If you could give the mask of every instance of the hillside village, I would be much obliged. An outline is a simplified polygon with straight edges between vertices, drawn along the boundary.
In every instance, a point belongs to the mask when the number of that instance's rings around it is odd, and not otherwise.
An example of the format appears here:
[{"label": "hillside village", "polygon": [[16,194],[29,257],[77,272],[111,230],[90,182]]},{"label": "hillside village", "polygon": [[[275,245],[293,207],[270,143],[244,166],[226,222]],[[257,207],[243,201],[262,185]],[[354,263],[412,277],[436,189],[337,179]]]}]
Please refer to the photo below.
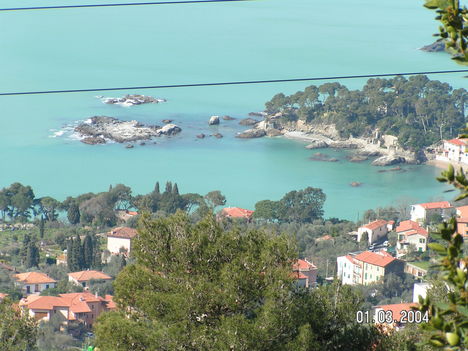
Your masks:
[{"label": "hillside village", "polygon": [[[381,282],[390,274],[408,274],[414,277],[413,299],[396,304],[373,306],[373,314],[381,310],[410,310],[413,305],[418,302],[419,296],[425,297],[430,285],[424,281],[432,263],[430,256],[421,256],[428,251],[428,244],[431,240],[431,231],[430,224],[433,219],[447,219],[455,215],[458,221],[458,230],[464,237],[468,237],[468,206],[455,207],[448,201],[436,202],[415,204],[410,207],[410,218],[399,221],[378,219],[357,227],[355,231],[342,234],[363,245],[367,249],[336,257],[335,276],[318,282],[318,268],[314,262],[314,257],[300,258],[292,264],[291,275],[298,287],[312,289],[321,284],[326,284],[335,279],[346,285],[366,286]],[[46,297],[48,289],[56,289],[59,282],[46,274],[38,271],[18,273],[14,271],[15,285],[19,288],[23,296],[18,302],[18,306],[37,321],[49,321],[53,318],[59,319],[62,324],[79,323],[90,330],[100,314],[118,308],[113,301],[113,296],[109,294],[98,295],[89,291],[96,282],[112,282],[114,278],[104,272],[91,269],[68,273],[68,282],[81,291],[72,293],[61,293]],[[132,256],[133,242],[138,235],[137,229],[124,226],[116,227],[100,235],[105,241],[105,250],[108,254],[102,263],[107,264],[114,256],[130,260]],[[241,221],[248,224],[254,221],[254,211],[238,208],[227,207],[217,213],[217,221]],[[69,260],[65,249],[56,259],[56,265],[66,267]],[[117,214],[122,218],[124,223],[139,213],[135,211],[121,211]],[[330,234],[316,240],[333,240]],[[395,319],[395,327],[402,327],[404,323],[399,323]],[[414,258],[414,253],[421,255],[418,259]],[[0,299],[7,297],[3,292]],[[395,241],[390,240],[393,234]],[[3,268],[9,267],[3,263]]]}]

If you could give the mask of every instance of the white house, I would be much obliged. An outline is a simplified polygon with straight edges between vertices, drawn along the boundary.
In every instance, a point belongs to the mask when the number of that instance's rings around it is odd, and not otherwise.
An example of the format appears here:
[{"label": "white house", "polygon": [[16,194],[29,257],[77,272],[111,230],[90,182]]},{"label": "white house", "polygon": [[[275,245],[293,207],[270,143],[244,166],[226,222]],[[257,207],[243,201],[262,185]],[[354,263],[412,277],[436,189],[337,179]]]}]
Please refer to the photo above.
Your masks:
[{"label": "white house", "polygon": [[107,249],[113,254],[117,254],[124,253],[129,256],[131,250],[131,246],[133,238],[137,235],[137,231],[135,229],[126,227],[117,227],[110,231],[107,235]]},{"label": "white house", "polygon": [[34,294],[39,294],[43,291],[50,288],[56,288],[57,282],[44,273],[34,272],[29,272],[25,273],[15,274],[16,285],[20,287],[23,293],[27,295]]},{"label": "white house", "polygon": [[432,286],[428,283],[415,283],[413,289],[413,302],[419,302],[419,296],[423,297],[421,298],[426,298],[427,294],[427,292],[431,287]]},{"label": "white house", "polygon": [[85,271],[69,273],[68,272],[69,280],[69,281],[84,288],[89,288],[91,279],[92,280],[112,280],[112,277],[109,276],[102,272],[93,270],[89,270]]},{"label": "white house", "polygon": [[358,228],[358,232],[357,241],[360,242],[364,233],[367,233],[368,237],[369,244],[371,244],[386,236],[389,230],[389,222],[384,220],[377,220],[372,222],[371,222]]},{"label": "white house", "polygon": [[353,285],[358,283],[360,275],[361,268],[357,262],[356,262],[352,256],[348,255],[337,257],[337,278],[341,280],[342,284]]},{"label": "white house", "polygon": [[396,229],[397,237],[398,235],[396,248],[399,256],[403,255],[409,252],[411,245],[417,252],[424,252],[427,250],[428,236],[428,231],[420,226],[419,223],[409,220],[405,220],[407,221],[402,221]]},{"label": "white house", "polygon": [[416,204],[411,206],[411,221],[418,222],[423,222],[430,218],[432,215],[437,214],[441,215],[444,219],[445,218],[449,217],[456,212],[448,201],[441,201],[439,202],[435,202]]},{"label": "white house", "polygon": [[468,164],[468,147],[466,139],[455,138],[455,139],[448,140],[444,141],[443,146],[443,150],[436,155],[436,159],[439,160],[449,162],[454,162]]}]

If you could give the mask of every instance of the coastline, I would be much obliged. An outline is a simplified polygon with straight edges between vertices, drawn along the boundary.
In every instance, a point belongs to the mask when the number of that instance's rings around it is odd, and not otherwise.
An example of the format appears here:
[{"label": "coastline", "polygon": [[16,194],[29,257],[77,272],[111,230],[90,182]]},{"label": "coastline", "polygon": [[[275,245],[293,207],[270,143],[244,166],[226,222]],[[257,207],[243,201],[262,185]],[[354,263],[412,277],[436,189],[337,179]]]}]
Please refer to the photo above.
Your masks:
[{"label": "coastline", "polygon": [[449,165],[451,165],[457,170],[461,168],[464,168],[465,170],[465,174],[468,169],[468,165],[459,163],[457,162],[451,162],[433,159],[434,160],[429,160],[425,163],[428,165],[433,166],[437,168],[446,170],[447,169]]}]

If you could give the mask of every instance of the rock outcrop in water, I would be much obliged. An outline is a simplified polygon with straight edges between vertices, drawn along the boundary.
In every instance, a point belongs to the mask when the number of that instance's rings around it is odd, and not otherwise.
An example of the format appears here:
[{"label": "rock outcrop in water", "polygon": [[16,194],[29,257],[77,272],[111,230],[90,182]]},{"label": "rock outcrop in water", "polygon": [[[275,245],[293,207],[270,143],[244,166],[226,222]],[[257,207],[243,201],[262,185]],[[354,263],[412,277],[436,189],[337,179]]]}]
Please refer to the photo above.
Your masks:
[{"label": "rock outcrop in water", "polygon": [[210,125],[219,125],[220,123],[220,121],[219,116],[211,116],[208,123]]},{"label": "rock outcrop in water", "polygon": [[266,133],[264,130],[258,129],[249,129],[245,131],[236,135],[237,138],[258,138],[263,137],[267,134]]},{"label": "rock outcrop in water", "polygon": [[137,121],[121,121],[113,117],[101,116],[96,116],[89,119],[75,127],[75,132],[83,137],[82,142],[89,144],[102,144],[109,140],[121,143],[131,142],[150,139],[154,137],[158,137],[164,135],[174,135],[181,132],[181,128],[173,124],[168,124],[162,127],[150,125],[148,126],[142,124]]},{"label": "rock outcrop in water", "polygon": [[442,39],[437,41],[429,45],[423,46],[420,50],[428,52],[441,52],[445,51],[445,44]]},{"label": "rock outcrop in water", "polygon": [[140,105],[142,104],[157,103],[166,102],[166,100],[165,99],[155,98],[150,96],[146,96],[137,94],[133,94],[131,95],[125,95],[124,97],[118,98],[113,98],[111,97],[107,98],[103,97],[101,99],[102,102],[108,104],[116,104],[126,106]]}]

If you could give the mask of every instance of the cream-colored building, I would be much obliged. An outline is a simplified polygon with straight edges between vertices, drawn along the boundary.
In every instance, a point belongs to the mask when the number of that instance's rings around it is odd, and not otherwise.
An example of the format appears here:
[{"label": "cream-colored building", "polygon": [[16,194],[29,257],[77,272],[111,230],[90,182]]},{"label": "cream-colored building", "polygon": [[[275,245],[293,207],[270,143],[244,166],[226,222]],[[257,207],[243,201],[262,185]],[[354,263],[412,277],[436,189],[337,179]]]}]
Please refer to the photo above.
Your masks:
[{"label": "cream-colored building", "polygon": [[354,259],[351,255],[337,257],[337,277],[343,284],[347,285],[351,285],[360,284],[361,278],[361,266]]},{"label": "cream-colored building", "polygon": [[382,280],[387,273],[402,273],[404,268],[404,262],[397,259],[385,251],[376,252],[366,251],[359,254],[354,257],[355,262],[361,267],[360,275],[357,280],[358,284],[366,285],[377,282]]},{"label": "cream-colored building", "polygon": [[137,234],[137,232],[135,229],[126,227],[117,227],[110,231],[107,235],[107,250],[114,254],[120,254],[122,253],[128,256],[130,254],[132,246],[132,241]]},{"label": "cream-colored building", "polygon": [[20,287],[23,293],[27,295],[34,294],[39,294],[43,291],[50,288],[55,288],[57,284],[56,280],[52,279],[47,275],[43,273],[37,272],[29,272],[25,273],[15,274],[16,285]]},{"label": "cream-colored building", "polygon": [[445,218],[450,216],[454,214],[455,210],[448,201],[441,201],[439,202],[435,202],[416,204],[411,206],[411,221],[420,223],[424,223],[427,219],[428,221],[432,215],[437,214]]},{"label": "cream-colored building", "polygon": [[428,231],[420,226],[419,223],[409,220],[405,220],[407,221],[402,221],[396,229],[398,237],[396,248],[398,256],[402,256],[410,252],[412,247],[416,251],[421,252],[425,252],[427,249],[428,235]]},{"label": "cream-colored building", "polygon": [[364,233],[367,233],[368,239],[369,244],[373,244],[373,243],[378,241],[387,235],[388,231],[388,226],[389,222],[384,220],[376,220],[360,227],[358,229],[357,241],[360,242]]}]

